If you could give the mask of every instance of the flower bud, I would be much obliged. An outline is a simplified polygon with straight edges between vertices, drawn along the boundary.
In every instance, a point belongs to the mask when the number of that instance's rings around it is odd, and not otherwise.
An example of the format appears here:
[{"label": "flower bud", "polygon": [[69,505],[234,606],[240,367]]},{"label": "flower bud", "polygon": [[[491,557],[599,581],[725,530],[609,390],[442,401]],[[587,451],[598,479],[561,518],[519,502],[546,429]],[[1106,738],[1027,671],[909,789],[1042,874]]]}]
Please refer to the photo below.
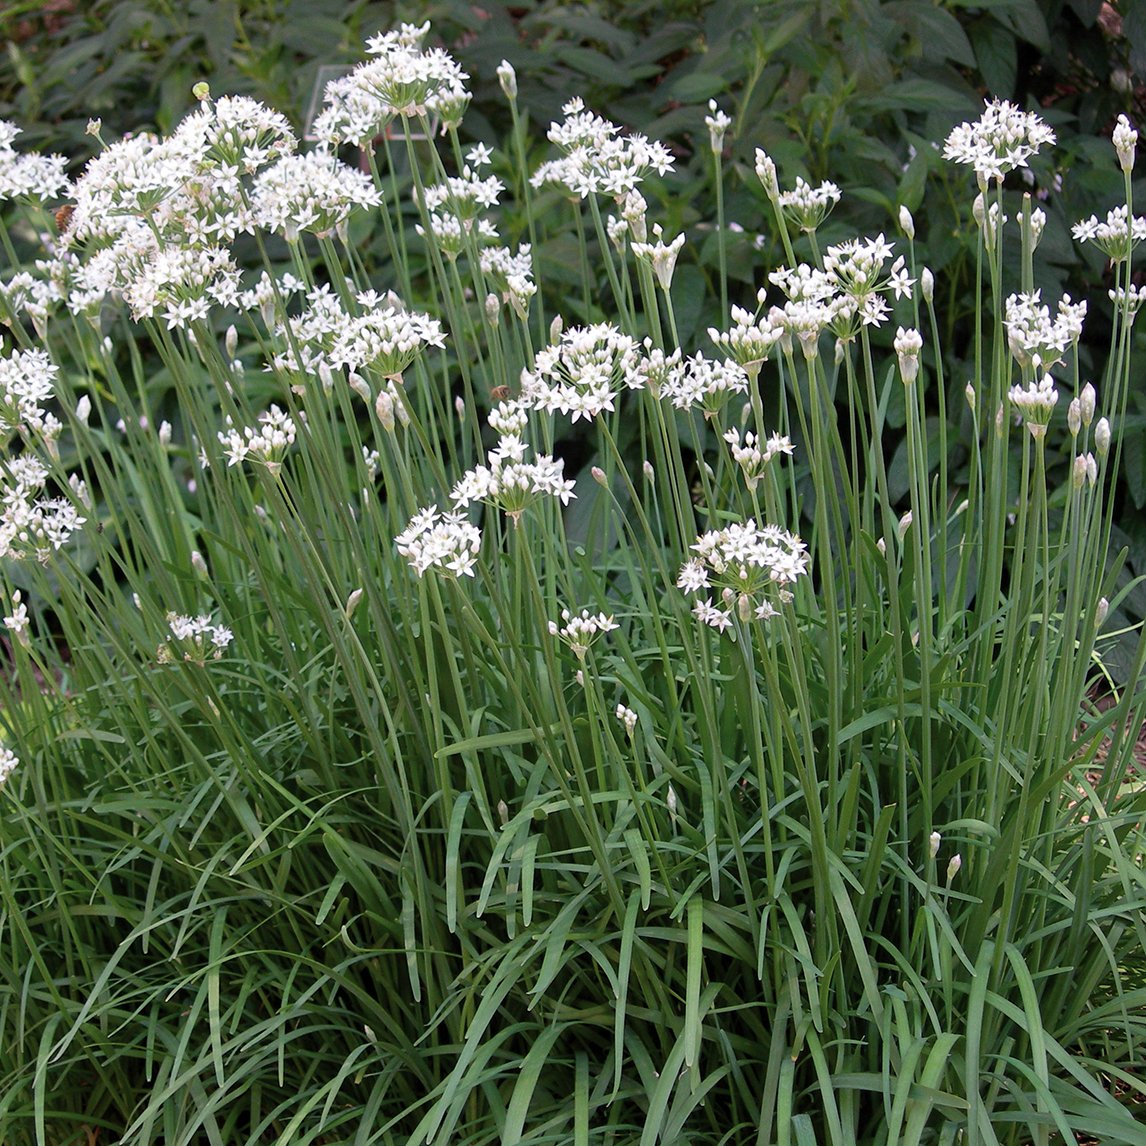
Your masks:
[{"label": "flower bud", "polygon": [[375,402],[375,412],[383,428],[388,432],[392,432],[395,427],[394,401],[386,391],[380,391]]},{"label": "flower bud", "polygon": [[941,844],[941,834],[937,831],[933,831],[929,837],[929,858],[933,860],[936,858]]},{"label": "flower bud", "polygon": [[766,193],[770,199],[776,200],[779,196],[779,190],[777,172],[774,161],[762,149],[757,148],[755,152],[755,171]]},{"label": "flower bud", "polygon": [[466,405],[465,400],[461,395],[457,395],[454,402],[456,415],[459,421],[464,421],[466,414]]},{"label": "flower bud", "polygon": [[364,590],[361,588],[357,588],[349,594],[345,607],[345,616],[349,619],[360,603],[364,595]]},{"label": "flower bud", "polygon": [[906,533],[913,523],[913,516],[912,511],[908,510],[900,519],[897,528],[898,539],[902,542]]},{"label": "flower bud", "polygon": [[1095,426],[1094,439],[1099,458],[1104,460],[1109,451],[1111,440],[1111,427],[1106,417],[1099,419]]},{"label": "flower bud", "polygon": [[1069,404],[1067,418],[1068,428],[1072,437],[1076,437],[1080,430],[1081,426],[1081,405],[1079,399],[1075,398]]},{"label": "flower bud", "polygon": [[957,854],[953,856],[948,865],[946,875],[946,881],[949,886],[953,879],[961,868],[962,864],[961,854]]},{"label": "flower bud", "polygon": [[922,338],[917,330],[899,327],[894,342],[894,348],[897,354],[899,368],[902,380],[905,385],[913,383],[917,378],[919,366],[919,354],[922,347]]},{"label": "flower bud", "polygon": [[1086,454],[1086,479],[1092,488],[1096,483],[1098,474],[1096,461],[1092,453]]},{"label": "flower bud", "polygon": [[898,213],[898,219],[900,227],[909,240],[913,240],[915,236],[915,230],[913,218],[909,209],[904,205],[900,205]]},{"label": "flower bud", "polygon": [[549,332],[549,343],[554,344],[559,343],[563,330],[563,320],[561,315],[557,314],[551,322]]},{"label": "flower bud", "polygon": [[928,267],[924,267],[920,274],[920,288],[922,297],[925,303],[929,305],[932,303],[934,295],[934,275]]},{"label": "flower bud", "polygon": [[1109,600],[1105,597],[1101,597],[1097,603],[1095,611],[1095,624],[1096,630],[1101,628],[1107,617],[1109,610]]},{"label": "flower bud", "polygon": [[368,403],[371,401],[372,393],[369,383],[358,373],[352,371],[349,376],[348,381],[351,388],[362,400]]},{"label": "flower bud", "polygon": [[596,482],[603,487],[607,487],[608,483],[607,477],[603,469],[594,465],[591,469],[591,475]]},{"label": "flower bud", "polygon": [[192,551],[190,559],[192,567],[198,576],[204,579],[208,579],[208,569],[205,560],[200,552],[196,551]]},{"label": "flower bud", "polygon": [[496,327],[499,320],[501,307],[500,300],[496,293],[490,292],[486,297],[484,306],[486,318],[491,327]]},{"label": "flower bud", "polygon": [[82,424],[86,426],[89,421],[92,405],[89,395],[85,394],[79,398],[76,406],[75,413],[76,419]]},{"label": "flower bud", "polygon": [[1072,474],[1072,485],[1075,490],[1081,489],[1086,479],[1087,469],[1087,455],[1078,455],[1074,458]]},{"label": "flower bud", "polygon": [[1080,409],[1083,425],[1089,427],[1094,417],[1096,402],[1096,392],[1092,384],[1088,382],[1084,386],[1079,395]]},{"label": "flower bud", "polygon": [[500,85],[505,96],[512,102],[516,99],[518,92],[516,74],[513,67],[508,61],[503,59],[496,70]]},{"label": "flower bud", "polygon": [[973,385],[970,381],[966,384],[965,391],[965,399],[970,410],[974,412],[976,405],[976,393]]},{"label": "flower bud", "polygon": [[1120,167],[1123,172],[1129,173],[1134,168],[1136,146],[1138,137],[1138,133],[1133,129],[1125,115],[1119,115],[1112,136],[1112,141],[1115,147]]}]

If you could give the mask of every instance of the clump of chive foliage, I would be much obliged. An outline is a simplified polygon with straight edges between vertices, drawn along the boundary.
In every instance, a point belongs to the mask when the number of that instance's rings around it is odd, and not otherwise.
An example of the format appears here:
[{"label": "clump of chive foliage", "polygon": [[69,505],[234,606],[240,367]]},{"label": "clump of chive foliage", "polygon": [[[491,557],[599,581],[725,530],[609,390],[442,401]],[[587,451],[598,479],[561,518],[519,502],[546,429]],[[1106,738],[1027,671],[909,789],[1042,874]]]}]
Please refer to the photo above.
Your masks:
[{"label": "clump of chive foliage", "polygon": [[[672,285],[684,235],[667,236],[640,189],[672,168],[672,152],[570,101],[543,164],[530,169],[512,65],[498,71],[516,129],[506,148],[465,140],[466,74],[415,26],[372,38],[366,63],[328,88],[315,149],[303,152],[284,118],[253,100],[210,96],[168,136],[111,140],[72,184],[59,160],[20,153],[14,126],[0,125],[5,196],[0,496],[8,665],[0,690],[0,1129],[4,1142],[245,1143],[1044,1143],[1082,1131],[1106,1142],[1139,1142],[1144,989],[1125,973],[1143,953],[1142,792],[1128,781],[1146,646],[1139,638],[1131,680],[1100,718],[1085,703],[1101,664],[1119,558],[1110,552],[1113,478],[1132,379],[1133,251],[1145,228],[1129,201],[1136,135],[1124,120],[1113,137],[1127,201],[1076,229],[1110,258],[1116,319],[1106,377],[1081,378],[1076,353],[1086,303],[1041,298],[1030,258],[1045,220],[1029,197],[1016,213],[1004,177],[1055,140],[1039,116],[996,101],[945,141],[948,158],[974,168],[983,300],[965,378],[943,377],[935,277],[914,259],[913,226],[821,247],[816,232],[840,196],[834,185],[788,187],[763,152],[755,170],[786,264],[760,267],[757,306],[730,306],[725,327],[681,344]],[[546,313],[532,252],[562,226],[576,238],[568,312]],[[882,431],[892,401],[906,410],[907,495],[893,503]],[[714,106],[709,125],[715,182],[730,118]],[[964,482],[947,472],[948,449],[963,434],[973,459]],[[360,235],[382,230],[389,257],[365,266]],[[502,232],[511,202],[525,223],[516,242]]]}]

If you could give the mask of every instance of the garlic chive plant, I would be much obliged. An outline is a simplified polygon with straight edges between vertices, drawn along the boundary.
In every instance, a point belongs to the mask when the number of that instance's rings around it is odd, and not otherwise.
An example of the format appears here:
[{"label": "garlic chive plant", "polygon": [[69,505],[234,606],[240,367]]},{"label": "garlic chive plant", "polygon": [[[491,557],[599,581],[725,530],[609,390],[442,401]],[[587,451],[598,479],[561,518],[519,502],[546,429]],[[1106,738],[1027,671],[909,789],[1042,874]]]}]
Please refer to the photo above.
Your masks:
[{"label": "garlic chive plant", "polygon": [[[466,139],[467,77],[422,25],[371,38],[366,63],[329,86],[315,150],[302,152],[286,118],[250,100],[210,96],[169,135],[114,139],[67,185],[60,159],[20,154],[15,126],[0,124],[4,275],[0,299],[0,545],[6,667],[0,683],[0,1137],[4,1142],[243,1143],[957,1143],[1142,1142],[1146,989],[1131,974],[1146,941],[1142,793],[1131,770],[1146,641],[1102,717],[1086,703],[1109,646],[1119,560],[1111,549],[1113,485],[1129,398],[1138,230],[1129,195],[1136,134],[1120,120],[1114,141],[1127,201],[1075,229],[1112,259],[1114,327],[1106,377],[1082,377],[1077,350],[1086,303],[1044,298],[1029,271],[1041,213],[1025,200],[1019,219],[1003,178],[1055,140],[1038,115],[996,101],[945,141],[947,158],[973,167],[983,286],[969,377],[946,378],[934,275],[917,263],[911,214],[898,212],[902,241],[879,234],[821,246],[817,234],[840,188],[794,183],[757,151],[758,199],[785,252],[785,266],[759,265],[756,299],[721,299],[726,321],[700,340],[680,339],[673,272],[691,236],[666,237],[646,185],[672,171],[673,153],[570,100],[534,171],[511,63],[497,70],[515,125],[508,147]],[[577,235],[576,284],[544,282],[532,253],[557,232]],[[890,402],[905,410],[906,493],[895,501],[885,430]],[[742,126],[713,103],[706,121],[718,191],[724,138]],[[957,477],[946,453],[962,422],[971,462]],[[735,241],[720,199],[720,266]]]}]

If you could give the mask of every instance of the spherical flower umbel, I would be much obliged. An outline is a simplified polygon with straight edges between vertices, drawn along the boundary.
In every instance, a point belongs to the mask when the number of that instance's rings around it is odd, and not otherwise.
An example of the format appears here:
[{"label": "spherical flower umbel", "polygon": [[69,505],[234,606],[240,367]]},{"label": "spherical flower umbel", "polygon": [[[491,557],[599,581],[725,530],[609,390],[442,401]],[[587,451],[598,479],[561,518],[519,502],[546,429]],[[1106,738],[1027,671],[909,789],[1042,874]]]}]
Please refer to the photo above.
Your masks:
[{"label": "spherical flower umbel", "polygon": [[824,182],[814,188],[798,176],[794,188],[780,193],[779,204],[786,218],[795,226],[807,233],[813,233],[824,220],[841,198],[840,188],[832,182]]},{"label": "spherical flower umbel", "polygon": [[619,627],[612,616],[601,612],[592,615],[588,609],[584,609],[576,616],[564,608],[561,613],[561,624],[551,620],[548,625],[549,632],[568,646],[580,660],[584,660],[591,646],[598,637]]},{"label": "spherical flower umbel", "polygon": [[208,659],[220,659],[233,640],[233,633],[229,628],[215,623],[209,615],[201,614],[193,617],[170,611],[166,616],[169,632],[167,638],[157,647],[156,658],[161,663],[168,664],[183,661],[204,665]]},{"label": "spherical flower umbel", "polygon": [[1031,293],[1013,294],[1006,299],[1004,323],[1007,330],[1009,349],[1023,371],[1048,370],[1062,359],[1068,347],[1080,337],[1087,307],[1085,300],[1075,305],[1067,294],[1059,303],[1056,317],[1052,321],[1048,306],[1041,303],[1040,290]]},{"label": "spherical flower umbel", "polygon": [[241,432],[235,429],[230,418],[227,419],[227,429],[218,433],[218,440],[223,446],[230,466],[238,465],[248,458],[265,466],[272,475],[281,472],[283,457],[296,438],[297,430],[294,420],[276,405],[272,405],[268,410],[259,416],[258,425],[244,427]]},{"label": "spherical flower umbel", "polygon": [[597,193],[610,194],[620,205],[651,170],[661,176],[673,168],[673,156],[663,145],[637,133],[621,138],[619,127],[588,111],[580,97],[575,97],[563,107],[564,122],[551,124],[547,137],[564,152],[561,158],[543,163],[530,179],[534,187],[556,184],[565,187],[570,194],[584,198]]},{"label": "spherical flower umbel", "polygon": [[52,397],[58,368],[46,351],[39,349],[13,350],[10,355],[0,358],[0,440],[19,429],[25,432],[38,431],[51,426],[42,404]]},{"label": "spherical flower umbel", "polygon": [[363,314],[348,318],[336,333],[331,347],[330,360],[333,365],[360,371],[369,368],[386,378],[401,380],[403,372],[427,346],[444,347],[445,335],[439,322],[423,313],[403,310],[399,305],[377,305],[378,301],[371,296],[359,296],[359,302],[369,307]]},{"label": "spherical flower umbel", "polygon": [[328,152],[320,150],[300,155],[287,155],[257,176],[252,194],[252,203],[256,222],[268,230],[283,234],[290,241],[296,240],[300,232],[312,232],[321,236],[336,230],[344,223],[354,209],[380,206],[381,197],[369,176],[350,167]]},{"label": "spherical flower umbel", "polygon": [[504,435],[499,440],[498,447],[488,453],[488,465],[479,465],[466,472],[451,491],[451,498],[460,510],[477,501],[490,504],[502,509],[516,526],[526,509],[542,497],[555,497],[565,506],[574,496],[575,481],[564,477],[564,461],[547,455],[538,455],[531,463],[524,460],[527,445],[514,435]]},{"label": "spherical flower umbel", "polygon": [[1011,403],[1021,415],[1032,436],[1037,439],[1043,438],[1058,398],[1058,392],[1050,375],[1045,375],[1040,379],[1031,381],[1025,386],[1016,386],[1009,388],[1008,397]]},{"label": "spherical flower umbel", "polygon": [[1010,102],[996,99],[987,102],[982,116],[976,122],[959,124],[949,135],[944,148],[944,157],[955,162],[972,165],[982,188],[992,180],[1001,182],[1006,173],[1018,167],[1026,167],[1028,160],[1044,145],[1054,145],[1056,135],[1037,114],[1025,112]]},{"label": "spherical flower umbel", "polygon": [[789,438],[774,432],[763,445],[753,432],[747,430],[742,441],[739,430],[733,428],[724,433],[724,440],[728,443],[732,457],[740,467],[744,475],[747,486],[750,491],[754,490],[772,460],[780,454],[792,455],[795,447]]},{"label": "spherical flower umbel", "polygon": [[456,61],[441,49],[421,49],[421,41],[430,28],[428,23],[418,27],[404,23],[400,29],[371,38],[366,45],[375,58],[361,64],[349,75],[328,84],[323,98],[327,106],[314,123],[314,133],[319,140],[333,147],[348,143],[368,148],[395,118],[440,114],[444,123],[459,117],[470,97],[463,83],[469,78]]},{"label": "spherical flower umbel", "polygon": [[660,389],[660,396],[669,399],[676,409],[686,409],[692,406],[699,406],[706,419],[714,418],[734,394],[747,392],[749,382],[746,370],[732,359],[718,360],[710,359],[699,353],[686,360],[682,371],[675,371],[665,380]]},{"label": "spherical flower umbel", "polygon": [[573,421],[583,418],[590,419],[612,409],[623,388],[638,388],[643,382],[636,372],[641,357],[635,340],[610,323],[598,323],[585,327],[573,327],[560,333],[559,340],[538,352],[532,371],[522,371],[520,398],[527,406],[571,415]]},{"label": "spherical flower umbel", "polygon": [[773,598],[782,602],[790,599],[789,585],[807,572],[806,546],[799,537],[773,525],[758,526],[754,519],[702,534],[691,548],[696,556],[682,564],[676,585],[687,593],[699,593],[711,589],[718,590],[723,608],[714,604],[712,597],[698,602],[694,611],[701,621],[722,631],[731,625],[733,610],[744,622],[752,619],[767,620],[777,613]]},{"label": "spherical flower umbel", "polygon": [[474,569],[480,548],[481,534],[478,528],[469,521],[465,513],[459,509],[439,513],[436,504],[416,513],[404,531],[395,538],[396,548],[420,577],[432,567],[454,576],[474,576]]},{"label": "spherical flower umbel", "polygon": [[1108,212],[1105,221],[1100,221],[1095,215],[1072,226],[1073,237],[1080,243],[1092,242],[1113,262],[1121,262],[1129,258],[1132,251],[1146,236],[1146,218],[1138,216],[1130,217],[1127,205],[1123,204]]},{"label": "spherical flower umbel", "polygon": [[731,309],[732,327],[727,331],[719,331],[714,328],[708,328],[708,335],[723,354],[737,363],[750,373],[757,371],[786,333],[783,324],[774,323],[769,316],[758,316],[734,304]]}]

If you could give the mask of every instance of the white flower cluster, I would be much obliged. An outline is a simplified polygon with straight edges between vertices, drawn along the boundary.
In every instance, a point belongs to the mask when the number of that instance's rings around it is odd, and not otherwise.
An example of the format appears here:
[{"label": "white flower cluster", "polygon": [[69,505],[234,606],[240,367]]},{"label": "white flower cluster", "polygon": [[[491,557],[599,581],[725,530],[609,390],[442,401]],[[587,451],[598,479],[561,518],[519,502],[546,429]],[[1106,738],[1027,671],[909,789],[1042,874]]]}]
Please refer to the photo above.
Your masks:
[{"label": "white flower cluster", "polygon": [[19,765],[19,761],[14,752],[6,747],[0,747],[0,786],[1,788]]},{"label": "white flower cluster", "polygon": [[500,297],[502,301],[508,303],[523,321],[528,315],[529,302],[537,290],[533,275],[531,248],[529,244],[522,244],[515,255],[508,247],[494,246],[483,249],[480,255],[480,267],[493,289]]},{"label": "white flower cluster", "polygon": [[1029,159],[1044,145],[1054,145],[1055,134],[1037,114],[1021,111],[1016,105],[1004,100],[992,100],[987,102],[982,116],[976,122],[959,124],[949,135],[944,148],[944,158],[973,166],[982,187],[992,180],[1001,181],[1007,172],[1027,165]]},{"label": "white flower cluster", "polygon": [[265,324],[270,327],[280,300],[284,302],[295,294],[306,290],[306,283],[287,272],[274,279],[268,272],[263,271],[254,286],[240,292],[236,299],[236,307],[243,311],[259,311]]},{"label": "white flower cluster", "polygon": [[747,392],[749,382],[748,375],[744,368],[732,359],[719,360],[709,359],[699,352],[684,362],[683,367],[673,371],[660,385],[660,396],[669,399],[675,408],[685,409],[698,405],[707,419],[714,418],[734,394]]},{"label": "white flower cluster", "polygon": [[1050,375],[1045,375],[1040,379],[1031,381],[1025,386],[1012,386],[1008,392],[1009,400],[1024,420],[1032,436],[1037,439],[1044,437],[1055,406],[1058,400],[1058,392]]},{"label": "white flower cluster", "polygon": [[136,318],[162,316],[171,328],[204,319],[212,302],[231,306],[237,299],[239,272],[227,246],[239,235],[253,231],[256,225],[245,180],[267,164],[294,151],[296,141],[285,118],[247,97],[225,97],[186,117],[166,141],[145,133],[112,143],[90,162],[74,188],[75,204],[64,230],[62,258],[82,247],[86,257],[66,273],[71,287],[66,303],[76,314],[93,310],[105,295],[123,296]]},{"label": "white flower cluster", "polygon": [[468,78],[456,61],[441,49],[422,49],[422,42],[430,28],[429,22],[419,26],[403,23],[399,29],[372,37],[367,43],[367,51],[375,57],[356,67],[349,75],[328,83],[324,95],[325,109],[315,120],[313,131],[318,139],[334,149],[348,143],[367,149],[396,117],[439,116],[444,126],[459,122],[470,97],[464,85]]},{"label": "white flower cluster", "polygon": [[[494,177],[481,177],[477,172],[492,162],[490,150],[484,144],[477,144],[466,154],[467,161],[460,176],[448,177],[445,182],[428,187],[423,198],[422,207],[429,224],[428,230],[444,255],[452,261],[473,245],[479,249],[489,243],[496,243],[499,237],[495,225],[481,213],[496,205],[504,185]],[[428,229],[419,224],[414,228],[419,235],[426,235]]]},{"label": "white flower cluster", "polygon": [[909,276],[903,256],[897,257],[885,277],[884,266],[894,250],[882,234],[874,238],[855,239],[826,249],[823,270],[803,263],[793,268],[782,267],[770,273],[769,278],[788,298],[783,307],[773,307],[768,316],[772,328],[798,339],[806,357],[814,357],[818,352],[819,335],[829,329],[840,339],[851,340],[863,325],[880,326],[888,317],[890,309],[883,295],[891,293],[897,297],[910,297],[915,281]]},{"label": "white flower cluster", "polygon": [[43,404],[52,397],[58,369],[45,350],[34,349],[25,351],[15,350],[9,355],[0,357],[0,441],[19,430],[25,433],[35,432],[52,441],[62,429],[57,418],[44,410]]},{"label": "white flower cluster", "polygon": [[233,640],[233,633],[229,628],[215,623],[209,615],[203,614],[193,617],[172,612],[165,614],[169,631],[167,638],[157,647],[156,658],[161,663],[168,664],[182,661],[204,665],[208,659],[220,659]]},{"label": "white flower cluster", "polygon": [[460,176],[447,176],[444,182],[426,187],[424,193],[424,206],[428,213],[445,209],[456,218],[467,221],[476,218],[481,212],[497,205],[505,185],[495,176],[482,177],[468,165],[463,166]]},{"label": "white flower cluster", "polygon": [[[708,334],[718,348],[727,356],[749,371],[758,370],[760,365],[770,356],[773,349],[783,337],[785,332],[783,324],[774,323],[770,317],[756,315],[735,305],[731,309],[732,327],[725,333],[709,327]],[[762,303],[765,292],[761,291],[759,297]]]},{"label": "white flower cluster", "polygon": [[400,381],[404,371],[426,346],[444,347],[445,335],[439,322],[419,312],[410,312],[369,292],[359,295],[357,301],[366,310],[360,315],[347,318],[335,335],[331,351],[331,360],[335,366],[344,366],[353,371],[374,370],[383,377]]},{"label": "white flower cluster", "polygon": [[683,564],[676,585],[686,592],[698,594],[709,589],[719,589],[720,605],[715,604],[712,595],[697,601],[693,611],[702,622],[723,631],[733,624],[733,609],[742,621],[770,619],[777,611],[770,598],[775,594],[781,602],[791,598],[787,587],[807,571],[806,545],[797,536],[772,525],[758,526],[754,519],[702,534],[691,548],[697,555]]},{"label": "white flower cluster", "polygon": [[481,536],[479,529],[470,522],[462,510],[456,509],[440,513],[435,505],[419,511],[411,520],[406,529],[394,539],[397,549],[420,577],[431,567],[437,567],[455,576],[474,576],[474,568],[480,548]]},{"label": "white flower cluster", "polygon": [[234,428],[231,418],[227,417],[227,429],[218,433],[218,440],[223,446],[230,466],[239,465],[248,458],[266,467],[271,474],[278,474],[281,470],[282,462],[289,447],[294,443],[297,433],[296,425],[289,415],[276,405],[272,405],[269,410],[260,415],[256,427],[246,426],[240,431]]},{"label": "white flower cluster", "polygon": [[1012,294],[1006,301],[1004,323],[1007,330],[1009,348],[1016,361],[1024,371],[1048,370],[1062,359],[1068,347],[1076,342],[1081,334],[1087,308],[1085,300],[1074,305],[1067,294],[1060,300],[1056,317],[1051,320],[1049,308],[1041,302],[1040,290],[1029,293]]},{"label": "white flower cluster", "polygon": [[825,182],[814,188],[803,179],[797,177],[794,189],[779,193],[778,201],[785,216],[790,222],[804,232],[811,233],[816,230],[841,198],[841,192],[838,186],[831,182]]},{"label": "white flower cluster", "polygon": [[260,227],[282,234],[288,241],[296,240],[300,232],[313,232],[322,236],[343,228],[352,211],[358,208],[378,207],[382,200],[369,175],[350,167],[328,151],[319,151],[285,156],[256,177],[251,197],[255,220]]},{"label": "white flower cluster", "polygon": [[68,188],[69,181],[65,173],[67,158],[57,155],[46,156],[36,153],[20,154],[12,146],[12,141],[21,129],[7,121],[0,120],[0,202],[7,200],[48,200],[60,198]]},{"label": "white flower cluster", "polygon": [[633,710],[623,704],[619,703],[616,708],[615,713],[616,718],[623,724],[627,736],[631,739],[633,738],[638,720],[638,714]]},{"label": "white flower cluster", "polygon": [[1113,263],[1127,260],[1133,250],[1146,236],[1146,218],[1138,216],[1130,217],[1128,207],[1124,204],[1109,211],[1104,221],[1093,215],[1088,219],[1075,224],[1071,231],[1077,242],[1093,242]]},{"label": "white flower cluster", "polygon": [[278,348],[272,359],[273,368],[294,378],[296,387],[302,387],[316,375],[329,390],[336,373],[346,369],[352,373],[373,370],[382,377],[401,381],[402,373],[427,346],[444,346],[445,335],[439,322],[419,312],[406,311],[396,295],[379,296],[375,290],[361,292],[354,300],[361,312],[349,315],[332,289],[325,284],[307,293],[307,304],[301,313],[277,324],[272,331]]},{"label": "white flower cluster", "polygon": [[733,428],[724,433],[724,440],[729,446],[732,457],[742,470],[749,490],[754,490],[773,459],[780,454],[791,455],[795,452],[791,439],[774,432],[763,445],[753,432],[746,431],[742,442],[739,430]]},{"label": "white flower cluster", "polygon": [[76,507],[76,502],[86,503],[88,493],[82,482],[74,478],[70,482],[72,498],[42,496],[49,477],[48,468],[38,459],[27,453],[0,463],[0,558],[25,559],[32,557],[45,564],[53,552],[63,547],[85,521]]},{"label": "white flower cluster", "polygon": [[20,590],[15,590],[12,595],[12,614],[3,617],[3,624],[12,635],[22,644],[26,646],[30,645],[30,618],[27,606],[22,599],[22,594]]},{"label": "white flower cluster", "polygon": [[584,660],[591,646],[598,637],[619,627],[612,616],[604,613],[591,614],[586,608],[576,615],[564,608],[561,613],[561,625],[551,620],[548,625],[549,632],[567,645],[580,660]]},{"label": "white flower cluster", "polygon": [[531,463],[525,460],[527,445],[518,435],[509,434],[501,436],[497,447],[487,454],[488,465],[480,465],[466,472],[451,491],[451,498],[460,509],[477,501],[499,507],[516,525],[527,508],[541,497],[555,497],[565,506],[574,496],[575,481],[564,478],[564,461],[547,455],[538,455]]},{"label": "white flower cluster", "polygon": [[650,170],[662,175],[673,167],[673,156],[663,145],[637,133],[621,138],[618,126],[586,110],[581,97],[576,97],[563,106],[564,122],[551,125],[547,136],[563,153],[561,158],[543,163],[531,177],[531,184],[538,188],[551,184],[564,187],[573,195],[585,198],[592,194],[609,194],[620,204],[628,193],[637,187]]},{"label": "white flower cluster", "polygon": [[592,418],[612,409],[623,387],[636,388],[641,385],[635,373],[641,355],[635,341],[610,323],[598,323],[587,327],[573,327],[562,332],[558,342],[539,350],[532,371],[522,371],[520,393],[521,401],[531,407],[571,415],[574,422],[581,418]]}]

